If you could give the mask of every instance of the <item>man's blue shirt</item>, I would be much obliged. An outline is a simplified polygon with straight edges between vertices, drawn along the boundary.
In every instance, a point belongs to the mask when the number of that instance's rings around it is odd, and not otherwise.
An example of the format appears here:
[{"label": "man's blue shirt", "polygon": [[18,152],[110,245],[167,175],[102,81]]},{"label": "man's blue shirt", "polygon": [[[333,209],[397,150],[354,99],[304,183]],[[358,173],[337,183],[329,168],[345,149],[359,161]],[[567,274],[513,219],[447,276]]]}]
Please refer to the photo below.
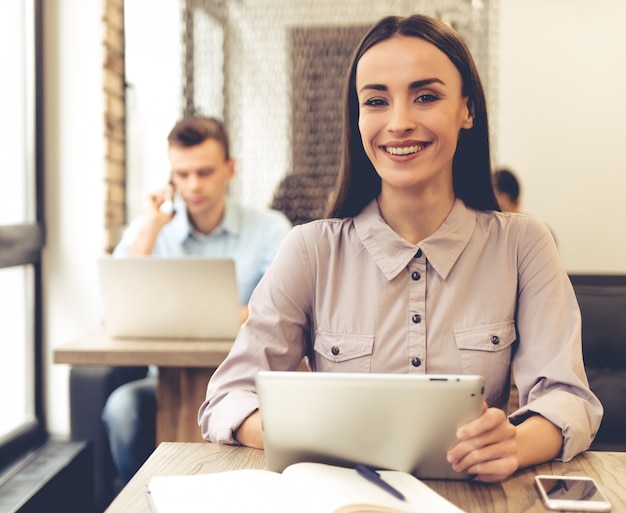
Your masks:
[{"label": "man's blue shirt", "polygon": [[[175,206],[177,212],[173,220],[161,229],[152,255],[156,257],[178,258],[188,256],[201,256],[209,258],[233,258],[235,262],[240,302],[243,306],[247,304],[254,289],[269,266],[284,238],[291,228],[289,220],[279,211],[267,209],[263,210],[247,207],[228,201],[222,221],[216,229],[208,235],[204,235],[195,230],[189,221],[184,202],[177,202]],[[112,254],[117,257],[126,256],[138,236],[142,222],[140,218],[133,221],[125,231],[121,240]]]}]

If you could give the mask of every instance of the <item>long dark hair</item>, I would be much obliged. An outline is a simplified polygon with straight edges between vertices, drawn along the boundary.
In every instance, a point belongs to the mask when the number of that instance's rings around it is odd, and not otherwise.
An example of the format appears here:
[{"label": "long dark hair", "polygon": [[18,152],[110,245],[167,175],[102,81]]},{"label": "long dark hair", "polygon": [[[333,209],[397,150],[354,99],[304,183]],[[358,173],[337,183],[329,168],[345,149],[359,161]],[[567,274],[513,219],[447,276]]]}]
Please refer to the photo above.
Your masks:
[{"label": "long dark hair", "polygon": [[356,67],[364,53],[375,45],[396,35],[417,37],[431,43],[444,53],[459,71],[462,81],[462,95],[468,98],[468,106],[473,117],[473,128],[461,130],[453,160],[453,180],[454,192],[467,206],[479,210],[500,210],[493,191],[489,145],[489,134],[485,96],[475,64],[467,46],[455,31],[440,21],[421,15],[415,15],[405,18],[392,16],[384,18],[374,25],[363,38],[353,55],[344,90],[344,104],[343,153],[337,184],[330,202],[328,217],[354,217],[373,199],[379,195],[381,188],[381,179],[364,151],[358,126],[359,118],[359,106],[356,90]]}]

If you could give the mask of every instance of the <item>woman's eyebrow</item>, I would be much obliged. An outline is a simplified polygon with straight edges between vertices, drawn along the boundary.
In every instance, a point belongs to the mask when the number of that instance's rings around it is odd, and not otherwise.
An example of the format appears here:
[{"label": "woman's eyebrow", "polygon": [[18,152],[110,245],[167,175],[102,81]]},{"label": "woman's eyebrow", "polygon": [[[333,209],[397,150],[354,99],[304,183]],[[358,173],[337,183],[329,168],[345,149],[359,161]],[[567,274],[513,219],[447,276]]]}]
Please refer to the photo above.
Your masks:
[{"label": "woman's eyebrow", "polygon": [[428,78],[426,79],[418,80],[410,83],[409,85],[409,89],[417,89],[427,85],[435,84],[435,83],[443,85],[447,85],[441,79],[437,78]]},{"label": "woman's eyebrow", "polygon": [[[424,86],[429,85],[436,83],[443,85],[445,85],[445,82],[438,78],[427,78],[420,80],[414,81],[410,83],[408,89],[411,90],[420,88]],[[383,84],[366,84],[359,90],[359,94],[360,93],[366,90],[385,91],[389,90],[387,86]]]},{"label": "woman's eyebrow", "polygon": [[388,89],[386,85],[380,84],[366,84],[359,90],[359,94],[360,93],[366,90],[385,91]]}]

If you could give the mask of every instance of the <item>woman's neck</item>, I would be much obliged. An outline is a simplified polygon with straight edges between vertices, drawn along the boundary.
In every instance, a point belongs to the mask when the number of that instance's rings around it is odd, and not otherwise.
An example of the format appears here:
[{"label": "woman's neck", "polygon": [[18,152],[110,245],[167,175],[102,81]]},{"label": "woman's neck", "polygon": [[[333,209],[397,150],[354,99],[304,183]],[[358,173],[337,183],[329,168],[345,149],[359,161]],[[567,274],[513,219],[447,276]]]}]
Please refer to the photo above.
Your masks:
[{"label": "woman's neck", "polygon": [[433,195],[409,193],[404,194],[388,193],[383,189],[378,198],[378,203],[381,214],[387,223],[398,235],[412,244],[416,244],[433,234],[441,225],[451,211],[455,201],[454,193]]}]

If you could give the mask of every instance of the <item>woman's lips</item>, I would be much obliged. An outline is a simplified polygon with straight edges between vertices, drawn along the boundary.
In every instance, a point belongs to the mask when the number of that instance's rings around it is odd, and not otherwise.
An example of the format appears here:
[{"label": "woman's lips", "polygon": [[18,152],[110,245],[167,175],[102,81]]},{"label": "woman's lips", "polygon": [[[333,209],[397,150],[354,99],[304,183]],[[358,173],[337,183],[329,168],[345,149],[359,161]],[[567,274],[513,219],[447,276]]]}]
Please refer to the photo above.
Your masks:
[{"label": "woman's lips", "polygon": [[391,155],[398,156],[403,156],[410,155],[418,153],[422,151],[430,145],[430,143],[416,143],[414,144],[398,146],[388,146],[384,145],[380,147],[387,153]]}]

